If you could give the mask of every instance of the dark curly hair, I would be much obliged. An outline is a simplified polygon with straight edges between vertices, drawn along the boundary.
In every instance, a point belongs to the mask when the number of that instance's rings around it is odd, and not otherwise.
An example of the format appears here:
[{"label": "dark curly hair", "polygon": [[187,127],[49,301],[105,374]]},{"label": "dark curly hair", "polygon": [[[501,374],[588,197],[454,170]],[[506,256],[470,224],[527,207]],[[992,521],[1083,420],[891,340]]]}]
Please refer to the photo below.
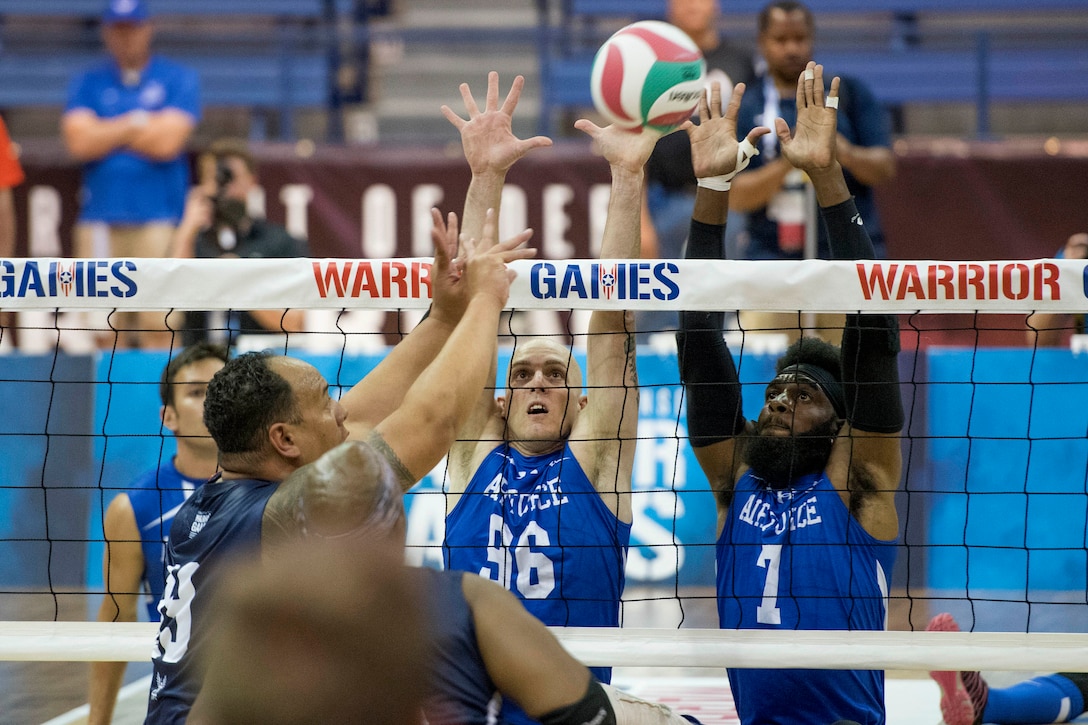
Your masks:
[{"label": "dark curly hair", "polygon": [[221,454],[251,454],[261,452],[267,444],[267,431],[276,422],[298,422],[300,414],[291,385],[285,378],[273,370],[270,364],[271,352],[248,352],[231,360],[213,377],[209,385],[205,402],[203,419]]},{"label": "dark curly hair", "polygon": [[824,369],[829,372],[836,381],[842,383],[841,356],[840,348],[819,338],[809,337],[804,337],[791,344],[776,363],[776,374],[780,373],[789,366],[799,364],[810,364]]},{"label": "dark curly hair", "polygon": [[229,350],[225,345],[202,342],[185,347],[174,357],[170,361],[164,369],[160,380],[159,391],[163,405],[174,405],[174,381],[179,372],[189,365],[208,359],[214,358],[226,363],[229,358]]}]

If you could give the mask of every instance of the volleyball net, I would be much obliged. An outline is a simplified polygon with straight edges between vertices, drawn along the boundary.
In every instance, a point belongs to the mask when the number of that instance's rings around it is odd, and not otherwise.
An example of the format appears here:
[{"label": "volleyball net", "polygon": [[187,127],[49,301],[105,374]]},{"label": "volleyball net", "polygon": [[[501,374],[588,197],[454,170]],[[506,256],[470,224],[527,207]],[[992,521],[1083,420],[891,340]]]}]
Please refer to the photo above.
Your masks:
[{"label": "volleyball net", "polygon": [[[786,339],[830,331],[824,313],[874,312],[898,314],[902,328],[901,381],[908,422],[903,434],[904,474],[898,499],[902,541],[891,583],[889,632],[718,632],[714,588],[715,505],[689,444],[674,346],[661,333],[639,350],[640,420],[631,498],[634,516],[621,630],[559,632],[574,652],[590,665],[851,667],[897,669],[1088,669],[1088,430],[1088,359],[1071,346],[1040,348],[1028,334],[1042,324],[1061,330],[1088,309],[1088,280],[1082,260],[1015,261],[778,261],[590,260],[517,262],[500,352],[500,379],[511,345],[520,335],[554,335],[583,357],[589,313],[598,309],[768,311],[781,313],[769,327],[746,325],[743,314],[728,334],[743,386],[745,416],[754,420]],[[430,302],[430,259],[83,260],[38,258],[0,261],[0,311],[8,313],[1,331],[0,447],[5,464],[0,549],[5,624],[0,634],[0,660],[147,659],[152,624],[90,624],[102,594],[102,516],[112,497],[174,454],[174,439],[160,419],[159,381],[164,365],[183,346],[182,311],[206,311],[207,336],[230,339],[237,348],[265,348],[307,359],[342,393],[363,377],[421,317]],[[415,564],[440,565],[446,502],[441,465],[407,495],[409,558]],[[120,350],[123,312],[156,311],[169,348],[149,351]],[[250,336],[230,327],[231,313],[244,310],[303,311],[303,324]],[[929,616],[950,610],[967,633],[922,633]]]}]

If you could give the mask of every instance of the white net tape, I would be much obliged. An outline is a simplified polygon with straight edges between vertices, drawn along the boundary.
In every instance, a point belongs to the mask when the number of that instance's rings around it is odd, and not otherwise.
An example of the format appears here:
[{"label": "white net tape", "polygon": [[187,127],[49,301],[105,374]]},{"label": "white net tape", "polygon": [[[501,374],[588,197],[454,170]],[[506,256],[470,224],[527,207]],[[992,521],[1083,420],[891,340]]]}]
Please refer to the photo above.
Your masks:
[{"label": "white net tape", "polygon": [[[1077,312],[1085,308],[1084,261],[1042,259],[1038,260],[955,262],[925,261],[782,261],[622,260],[516,261],[512,266],[519,274],[512,286],[509,307],[517,309],[660,309],[849,312],[967,312],[1016,313],[1036,311]],[[0,260],[0,309],[29,310],[44,309],[195,310],[239,308],[366,309],[422,309],[429,304],[430,259],[343,260],[289,259],[239,259],[193,260],[155,259],[82,260],[41,258]]]},{"label": "white net tape", "polygon": [[[1016,671],[1088,671],[1088,634],[930,632],[752,631],[695,629],[597,628],[551,628],[568,650],[588,666],[777,668],[787,664],[792,668],[831,669],[945,670],[978,669]],[[149,661],[157,625],[148,623],[0,622],[0,660],[39,661]]]}]

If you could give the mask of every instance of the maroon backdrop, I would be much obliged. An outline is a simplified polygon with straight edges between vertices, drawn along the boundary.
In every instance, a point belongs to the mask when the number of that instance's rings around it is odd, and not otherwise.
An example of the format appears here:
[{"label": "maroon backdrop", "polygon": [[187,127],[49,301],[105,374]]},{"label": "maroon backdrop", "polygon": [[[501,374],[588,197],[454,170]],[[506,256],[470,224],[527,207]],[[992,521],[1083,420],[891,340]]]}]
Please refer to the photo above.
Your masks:
[{"label": "maroon backdrop", "polygon": [[[896,142],[899,170],[896,179],[878,190],[878,202],[886,230],[890,257],[909,259],[1010,259],[1050,256],[1072,232],[1088,229],[1088,142],[1065,142],[1046,151],[1043,139],[985,143],[934,139]],[[420,148],[317,147],[304,156],[288,145],[256,145],[269,218],[282,222],[290,216],[281,196],[295,199],[295,224],[302,218],[314,257],[426,255],[430,205],[458,211],[470,177],[458,147]],[[538,231],[533,243],[548,256],[589,256],[590,226],[603,222],[603,199],[591,191],[608,181],[607,166],[582,144],[571,142],[533,153],[510,170],[509,183],[524,192],[524,221]],[[22,156],[28,179],[16,192],[20,254],[27,254],[28,230],[36,236],[35,249],[54,237],[66,253],[77,208],[79,170],[56,144],[27,145]]]}]

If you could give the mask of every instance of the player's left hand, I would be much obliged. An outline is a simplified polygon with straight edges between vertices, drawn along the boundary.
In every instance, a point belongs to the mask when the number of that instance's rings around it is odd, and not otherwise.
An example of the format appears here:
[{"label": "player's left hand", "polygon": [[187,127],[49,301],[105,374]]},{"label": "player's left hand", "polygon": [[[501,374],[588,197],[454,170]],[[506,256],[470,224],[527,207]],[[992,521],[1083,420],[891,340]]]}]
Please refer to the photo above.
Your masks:
[{"label": "player's left hand", "polygon": [[[721,84],[715,81],[710,87],[709,100],[706,93],[701,94],[699,105],[700,124],[696,125],[690,119],[679,128],[689,134],[693,168],[696,178],[702,178],[730,174],[736,170],[738,161],[737,119],[742,98],[746,88],[742,82],[733,87],[730,99],[724,113],[721,112]],[[758,138],[771,131],[767,126],[752,128],[745,139],[754,146]]]},{"label": "player's left hand", "polygon": [[836,76],[831,82],[830,89],[825,96],[823,66],[811,61],[798,79],[796,103],[797,107],[797,122],[792,137],[787,123],[781,117],[775,120],[782,155],[794,166],[811,173],[828,169],[836,162],[837,110],[840,79]]},{"label": "player's left hand", "polygon": [[603,157],[611,166],[640,174],[652,151],[663,134],[648,127],[637,128],[633,130],[625,129],[614,124],[602,128],[587,119],[580,119],[574,123],[575,128],[589,135],[593,141],[594,151]]}]

